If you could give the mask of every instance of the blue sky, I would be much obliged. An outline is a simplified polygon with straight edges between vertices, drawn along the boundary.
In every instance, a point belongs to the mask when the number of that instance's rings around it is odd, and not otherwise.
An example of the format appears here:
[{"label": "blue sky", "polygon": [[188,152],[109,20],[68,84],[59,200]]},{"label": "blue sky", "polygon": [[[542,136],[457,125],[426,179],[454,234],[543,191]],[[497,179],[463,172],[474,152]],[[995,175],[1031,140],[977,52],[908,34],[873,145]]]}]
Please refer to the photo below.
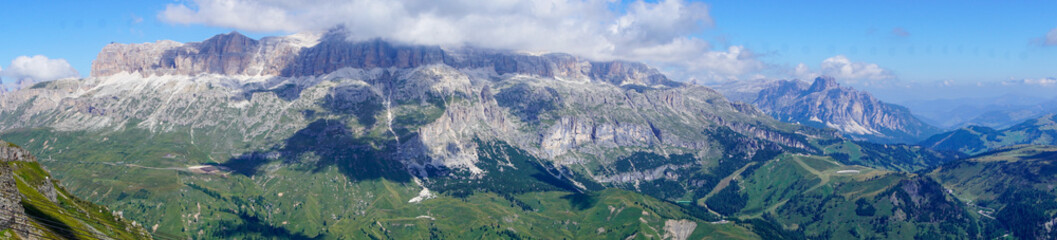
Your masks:
[{"label": "blue sky", "polygon": [[[628,18],[643,24],[631,25],[616,36],[599,42],[637,50],[660,46],[693,48],[708,57],[670,58],[656,52],[627,51],[635,53],[577,51],[585,46],[549,42],[540,44],[515,42],[494,47],[558,50],[603,58],[631,58],[670,67],[684,77],[746,80],[760,72],[768,78],[803,77],[790,72],[799,64],[804,64],[811,72],[826,73],[819,65],[825,60],[840,55],[867,68],[873,65],[886,73],[887,81],[931,85],[943,82],[966,85],[1025,79],[1057,78],[1057,46],[1043,46],[1044,38],[1048,32],[1057,28],[1057,2],[945,1],[716,1],[690,2],[668,0],[664,1],[605,3],[597,12],[590,10],[591,4],[566,4],[556,10],[570,9],[568,18],[605,22]],[[278,9],[292,19],[273,28],[259,22],[225,22],[222,16],[257,16],[253,9],[242,12],[213,11],[207,4],[223,2],[218,0],[171,1],[5,1],[0,9],[0,31],[6,35],[0,44],[0,66],[8,70],[10,61],[21,56],[42,55],[52,59],[64,59],[83,76],[89,75],[91,62],[102,47],[111,42],[138,43],[167,39],[183,42],[200,41],[216,34],[237,30],[252,37],[287,34],[304,29],[319,29],[324,24],[352,22],[341,18],[358,14],[338,12],[266,0],[259,4],[238,0],[236,4],[255,4]],[[434,12],[519,14],[479,9],[472,4],[433,5]],[[661,6],[674,6],[685,9],[678,19],[667,19]],[[416,34],[388,34],[386,28],[374,29],[374,35],[406,40]],[[384,26],[388,22],[357,19],[353,28],[367,28],[374,25]],[[463,42],[474,43],[476,35],[456,34],[467,36],[436,43]],[[674,39],[690,39],[689,44],[662,45]],[[734,55],[751,51],[751,59],[745,63]],[[689,22],[699,25],[667,28],[665,24],[676,25]],[[297,16],[304,12],[319,13],[326,16]],[[160,16],[165,10],[184,14]],[[537,13],[522,14],[528,18],[545,15]],[[728,60],[737,62],[728,65],[714,63]],[[322,21],[297,21],[298,17]],[[573,39],[588,35],[568,35]],[[325,4],[329,0],[314,0]]]},{"label": "blue sky", "polygon": [[[1043,47],[1031,42],[1057,27],[1057,1],[1021,2],[993,1],[811,1],[804,3],[789,1],[776,2],[764,1],[711,1],[712,15],[716,20],[716,27],[702,35],[730,44],[741,45],[768,55],[765,59],[779,64],[816,63],[840,53],[854,60],[874,63],[894,71],[901,79],[913,81],[993,81],[1014,78],[1057,77],[1057,47]],[[892,33],[895,28],[904,29],[909,35],[901,36]]]}]

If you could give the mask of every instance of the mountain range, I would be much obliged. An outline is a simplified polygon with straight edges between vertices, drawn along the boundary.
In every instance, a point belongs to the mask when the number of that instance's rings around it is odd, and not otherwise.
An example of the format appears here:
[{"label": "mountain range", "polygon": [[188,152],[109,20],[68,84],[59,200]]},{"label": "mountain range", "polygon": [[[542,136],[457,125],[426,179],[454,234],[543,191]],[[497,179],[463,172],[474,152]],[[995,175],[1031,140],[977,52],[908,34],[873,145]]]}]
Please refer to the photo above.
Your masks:
[{"label": "mountain range", "polygon": [[743,83],[731,83],[718,86],[725,95],[750,103],[781,121],[816,127],[837,129],[852,139],[885,143],[915,143],[941,130],[920,120],[905,107],[881,101],[866,92],[856,90],[849,87],[841,87],[834,78],[826,76],[817,77],[811,84],[796,80],[760,81],[750,81]]},{"label": "mountain range", "polygon": [[933,149],[948,151],[957,151],[969,154],[978,154],[1009,146],[1028,144],[1039,145],[1057,145],[1057,115],[1049,114],[1038,118],[1028,120],[1016,125],[1000,130],[982,126],[970,126],[933,136],[920,143],[920,145]]},{"label": "mountain range", "polygon": [[[873,138],[893,142],[924,136],[930,129],[901,108],[881,102],[864,93],[837,86],[832,78],[821,78],[811,85],[787,81],[765,90],[753,105],[729,100],[711,88],[674,81],[646,64],[624,61],[595,61],[563,53],[538,54],[467,47],[449,48],[372,40],[349,40],[347,30],[339,28],[329,32],[251,39],[235,32],[192,43],[165,42],[107,45],[93,63],[91,77],[44,82],[0,96],[0,138],[17,143],[46,160],[41,162],[74,195],[107,206],[150,229],[152,235],[184,238],[381,239],[472,238],[739,239],[996,238],[1006,234],[1032,237],[979,212],[962,197],[944,189],[950,179],[921,173],[964,160],[967,154],[909,145],[859,141]],[[817,116],[822,127],[808,126],[812,115]],[[1032,229],[1047,225],[1033,220]]]},{"label": "mountain range", "polygon": [[1047,99],[1008,94],[996,97],[924,100],[912,101],[901,103],[909,108],[924,121],[945,129],[953,129],[975,125],[993,128],[1006,128],[1027,120],[1040,117],[1044,115],[1057,112],[1057,100]]}]

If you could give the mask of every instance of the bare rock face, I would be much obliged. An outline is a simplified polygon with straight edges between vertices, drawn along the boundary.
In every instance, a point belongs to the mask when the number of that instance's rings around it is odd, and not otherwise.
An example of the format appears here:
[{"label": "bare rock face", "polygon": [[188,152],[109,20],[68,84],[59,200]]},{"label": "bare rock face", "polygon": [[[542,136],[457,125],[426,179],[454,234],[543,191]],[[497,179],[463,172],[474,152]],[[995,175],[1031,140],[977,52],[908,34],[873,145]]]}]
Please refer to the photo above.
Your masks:
[{"label": "bare rock face", "polygon": [[244,75],[257,56],[257,51],[260,47],[260,43],[236,32],[218,35],[199,43],[194,43],[187,47],[166,51],[162,57],[159,68],[179,69],[181,74],[202,73],[214,73],[228,75]]},{"label": "bare rock face", "polygon": [[836,82],[835,78],[828,76],[821,76],[816,78],[814,83],[809,87],[808,91],[813,92],[817,92],[824,91],[830,89],[839,88],[839,84]]},{"label": "bare rock face", "polygon": [[916,142],[939,131],[916,118],[904,107],[883,102],[866,93],[850,88],[839,86],[835,79],[823,76],[818,78],[811,85],[798,81],[780,81],[768,88],[761,90],[754,102],[760,109],[783,121],[797,123],[819,127],[827,127],[837,129],[852,137],[882,142]]},{"label": "bare rock face", "polygon": [[296,56],[294,61],[281,72],[282,76],[310,76],[330,73],[342,68],[359,68],[363,69],[382,68],[412,68],[420,66],[444,62],[445,52],[438,47],[416,46],[396,46],[381,40],[373,40],[362,42],[354,42],[345,40],[344,36],[334,33],[330,33],[319,44],[303,50],[300,55]]},{"label": "bare rock face", "polygon": [[669,219],[665,223],[664,229],[665,233],[663,237],[664,239],[683,240],[689,239],[690,236],[697,227],[697,223],[687,220],[674,220]]},{"label": "bare rock face", "polygon": [[91,73],[92,76],[109,76],[121,72],[139,72],[143,73],[152,72],[161,67],[160,63],[163,55],[169,51],[185,45],[174,41],[165,40],[153,43],[131,44],[122,44],[112,43],[104,47],[97,56],[96,60],[93,61]]}]

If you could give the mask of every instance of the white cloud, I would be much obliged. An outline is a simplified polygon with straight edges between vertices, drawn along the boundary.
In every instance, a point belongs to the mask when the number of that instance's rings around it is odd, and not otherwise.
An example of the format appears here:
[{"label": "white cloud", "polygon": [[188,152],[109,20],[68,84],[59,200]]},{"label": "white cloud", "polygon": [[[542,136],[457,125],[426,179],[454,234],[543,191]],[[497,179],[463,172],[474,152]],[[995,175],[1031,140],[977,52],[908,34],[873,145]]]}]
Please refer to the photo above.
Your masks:
[{"label": "white cloud", "polygon": [[800,63],[791,70],[791,77],[811,82],[814,78],[824,75],[833,77],[842,82],[848,84],[864,86],[893,86],[893,84],[897,84],[896,77],[890,70],[883,68],[876,64],[861,62],[855,62],[842,55],[838,55],[826,59],[821,62],[817,71],[813,70],[806,64]]},{"label": "white cloud", "polygon": [[1002,85],[1011,86],[1020,85],[1024,85],[1046,87],[1052,87],[1057,86],[1057,78],[1051,78],[1027,79],[1013,79],[1002,82]]},{"label": "white cloud", "polygon": [[890,70],[885,69],[876,64],[861,62],[853,62],[842,54],[823,60],[821,64],[821,74],[835,77],[839,79],[854,80],[883,80],[894,79],[895,77]]},{"label": "white cloud", "polygon": [[674,40],[682,39],[684,34],[700,31],[705,27],[710,27],[713,23],[709,15],[707,6],[701,3],[686,3],[679,1],[669,0],[653,4],[649,4],[641,1],[633,3],[628,7],[628,13],[616,19],[608,28],[609,33],[613,35],[612,40],[619,43],[633,45],[647,45],[666,44]]},{"label": "white cloud", "polygon": [[563,52],[599,60],[621,59],[650,62],[670,71],[701,78],[736,78],[762,68],[763,64],[756,60],[752,52],[739,46],[730,47],[723,51],[712,51],[709,42],[691,36],[715,25],[706,4],[681,0],[663,0],[655,2],[635,1],[622,6],[619,1],[605,0],[502,0],[488,1],[466,0],[317,0],[297,1],[275,0],[194,0],[189,4],[184,3],[170,4],[158,14],[158,18],[169,23],[209,25],[261,32],[279,31],[286,32],[321,31],[343,24],[355,39],[381,38],[406,43],[451,46],[469,45],[481,47],[546,52]]},{"label": "white cloud", "polygon": [[800,63],[795,67],[793,75],[796,78],[807,81],[810,81],[821,75],[817,72],[815,72],[811,70],[810,69],[807,65],[803,63]]},{"label": "white cloud", "polygon": [[1043,45],[1050,46],[1057,46],[1057,28],[1053,28],[1055,29],[1050,30],[1043,40]]},{"label": "white cloud", "polygon": [[691,55],[686,64],[690,72],[694,72],[697,70],[707,70],[711,74],[713,79],[737,79],[741,75],[756,72],[765,68],[765,65],[757,59],[754,53],[740,46],[730,46],[727,51],[715,51],[707,52],[695,59]]},{"label": "white cloud", "polygon": [[24,87],[36,83],[71,77],[77,77],[81,75],[64,59],[49,59],[47,56],[37,55],[32,57],[26,56],[21,56],[14,59],[8,67],[0,72],[2,76],[10,81],[14,81],[20,87]]}]

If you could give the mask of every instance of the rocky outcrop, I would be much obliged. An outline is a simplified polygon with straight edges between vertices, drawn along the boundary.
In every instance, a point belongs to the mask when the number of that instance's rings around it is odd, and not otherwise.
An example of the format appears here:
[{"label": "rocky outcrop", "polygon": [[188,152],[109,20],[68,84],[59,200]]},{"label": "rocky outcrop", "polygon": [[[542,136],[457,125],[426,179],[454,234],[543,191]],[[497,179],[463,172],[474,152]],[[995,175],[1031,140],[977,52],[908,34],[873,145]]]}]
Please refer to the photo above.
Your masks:
[{"label": "rocky outcrop", "polygon": [[[24,149],[14,146],[4,141],[0,140],[0,162],[9,162],[13,161],[24,162],[35,162],[38,160]],[[57,202],[57,192],[52,184],[39,184],[41,185],[32,186],[35,188],[51,202]]]},{"label": "rocky outcrop", "polygon": [[28,218],[21,204],[22,198],[21,194],[18,190],[13,170],[7,163],[11,161],[30,161],[31,156],[27,152],[4,141],[0,141],[0,230],[8,229],[12,229],[20,236],[33,236],[37,233],[32,229]]},{"label": "rocky outcrop", "polygon": [[[0,140],[0,161],[7,162],[17,161],[20,162],[37,162],[37,159],[24,149],[14,146],[4,141]],[[37,190],[49,200],[53,202],[57,202],[57,192],[52,184],[41,184],[33,187],[37,189]]]},{"label": "rocky outcrop", "polygon": [[697,227],[697,223],[689,220],[676,220],[670,219],[665,221],[664,229],[665,233],[664,234],[663,239],[680,240],[684,240],[689,239],[690,236]]},{"label": "rocky outcrop", "polygon": [[3,160],[5,162],[15,161],[26,162],[35,162],[36,158],[32,156],[29,152],[21,148],[15,146],[7,142],[0,140],[0,160]]},{"label": "rocky outcrop", "polygon": [[780,81],[768,88],[761,90],[754,102],[760,109],[783,121],[819,127],[835,128],[854,138],[889,143],[893,142],[906,143],[917,142],[939,130],[919,120],[904,107],[883,102],[866,93],[845,87],[840,87],[834,78],[822,76],[818,78],[811,85],[798,81]]},{"label": "rocky outcrop", "polygon": [[24,210],[20,204],[22,197],[18,191],[12,170],[5,164],[0,164],[0,230],[8,229],[12,229],[21,236],[27,236],[29,222]]}]

